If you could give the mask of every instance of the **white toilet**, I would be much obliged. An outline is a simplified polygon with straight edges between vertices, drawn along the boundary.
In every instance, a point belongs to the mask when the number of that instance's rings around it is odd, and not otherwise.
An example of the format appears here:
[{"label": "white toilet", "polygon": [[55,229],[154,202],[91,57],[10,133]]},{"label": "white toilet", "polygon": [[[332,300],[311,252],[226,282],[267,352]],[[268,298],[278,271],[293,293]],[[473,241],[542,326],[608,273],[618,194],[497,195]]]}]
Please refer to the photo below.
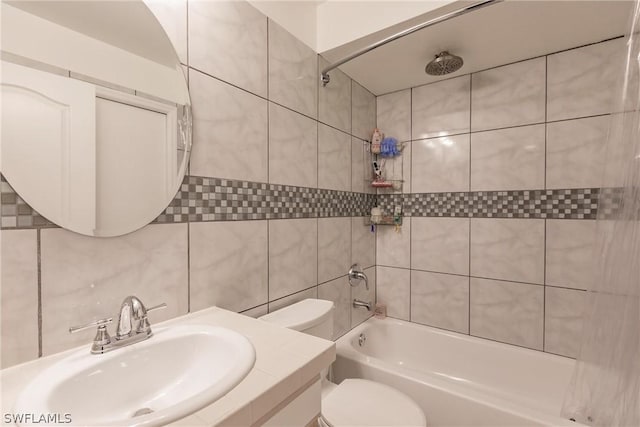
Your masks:
[{"label": "white toilet", "polygon": [[[412,399],[392,387],[373,381],[361,379],[346,379],[339,385],[329,382],[326,370],[322,375],[322,401],[320,425],[330,427],[369,427],[376,426],[399,427],[426,427],[426,419],[422,410]],[[331,340],[333,333],[334,303],[330,301],[314,299],[307,299],[263,316],[259,319],[325,339]]]}]

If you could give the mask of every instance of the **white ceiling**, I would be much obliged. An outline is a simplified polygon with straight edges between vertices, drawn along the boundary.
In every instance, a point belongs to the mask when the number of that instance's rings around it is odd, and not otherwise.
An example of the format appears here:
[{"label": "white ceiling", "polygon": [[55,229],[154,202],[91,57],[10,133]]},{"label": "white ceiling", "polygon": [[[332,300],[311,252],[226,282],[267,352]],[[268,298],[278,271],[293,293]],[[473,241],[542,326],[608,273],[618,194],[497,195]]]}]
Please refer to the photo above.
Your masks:
[{"label": "white ceiling", "polygon": [[[624,35],[630,22],[634,2],[606,0],[600,1],[571,1],[549,0],[543,1],[507,0],[435,25],[388,44],[342,65],[341,69],[376,95],[387,93],[530,58]],[[337,61],[364,46],[441,14],[443,9],[449,10],[456,9],[470,2],[457,2],[442,9],[429,13],[323,53],[329,61]],[[463,57],[464,65],[460,70],[447,76],[435,77],[425,74],[424,67],[442,49]]]},{"label": "white ceiling", "polygon": [[47,20],[150,60],[173,68],[178,62],[176,54],[163,29],[154,16],[143,1],[127,1],[99,0],[89,1],[67,0],[52,0],[28,1],[6,1],[10,5]]}]

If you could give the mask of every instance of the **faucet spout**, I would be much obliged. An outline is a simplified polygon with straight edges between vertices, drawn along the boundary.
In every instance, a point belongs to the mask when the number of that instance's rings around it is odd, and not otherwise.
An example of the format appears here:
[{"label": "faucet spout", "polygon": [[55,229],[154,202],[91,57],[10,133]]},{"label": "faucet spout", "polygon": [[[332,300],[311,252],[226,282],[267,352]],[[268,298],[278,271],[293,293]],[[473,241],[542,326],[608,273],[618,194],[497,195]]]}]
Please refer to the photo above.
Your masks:
[{"label": "faucet spout", "polygon": [[150,333],[150,327],[147,318],[147,310],[143,303],[136,296],[127,296],[121,304],[116,333],[116,339],[121,340],[139,333]]},{"label": "faucet spout", "polygon": [[363,307],[367,309],[367,311],[371,311],[372,309],[372,303],[370,302],[366,302],[356,299],[354,299],[352,304],[354,308],[361,307]]}]

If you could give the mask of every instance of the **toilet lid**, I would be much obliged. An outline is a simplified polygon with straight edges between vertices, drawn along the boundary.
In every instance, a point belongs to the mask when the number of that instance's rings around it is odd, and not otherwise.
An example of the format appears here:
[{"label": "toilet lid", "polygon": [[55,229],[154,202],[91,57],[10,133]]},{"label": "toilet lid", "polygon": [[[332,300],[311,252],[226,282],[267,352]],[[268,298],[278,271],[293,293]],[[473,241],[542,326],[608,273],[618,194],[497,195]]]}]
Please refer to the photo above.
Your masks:
[{"label": "toilet lid", "polygon": [[351,427],[362,426],[379,426],[426,427],[426,419],[422,410],[411,398],[391,387],[377,382],[360,379],[346,379],[333,391],[322,400],[322,416],[327,423],[334,427],[347,426]]}]

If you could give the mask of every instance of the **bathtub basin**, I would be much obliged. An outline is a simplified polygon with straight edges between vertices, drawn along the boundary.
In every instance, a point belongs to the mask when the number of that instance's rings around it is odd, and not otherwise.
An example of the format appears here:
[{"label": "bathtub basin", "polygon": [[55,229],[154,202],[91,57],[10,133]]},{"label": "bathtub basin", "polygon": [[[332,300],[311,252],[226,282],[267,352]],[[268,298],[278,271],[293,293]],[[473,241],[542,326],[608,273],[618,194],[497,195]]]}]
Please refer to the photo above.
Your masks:
[{"label": "bathtub basin", "polygon": [[[232,389],[249,373],[255,362],[255,351],[251,342],[237,332],[221,327],[202,325],[187,325],[156,329],[152,337],[144,341],[103,354],[90,354],[88,347],[78,350],[51,366],[30,382],[17,399],[14,410],[18,414],[58,414],[64,424],[91,426],[109,425],[128,426],[154,426],[165,425],[212,403]],[[27,419],[23,425],[31,425],[35,420]]]},{"label": "bathtub basin", "polygon": [[[337,340],[337,359],[333,366],[334,380],[340,382],[346,378],[363,378],[381,382],[396,388],[413,398],[425,412],[429,427],[452,426],[579,426],[579,424],[560,417],[561,406],[575,363],[572,359],[389,318],[382,320],[371,318]],[[359,339],[362,333],[367,340]]]}]

